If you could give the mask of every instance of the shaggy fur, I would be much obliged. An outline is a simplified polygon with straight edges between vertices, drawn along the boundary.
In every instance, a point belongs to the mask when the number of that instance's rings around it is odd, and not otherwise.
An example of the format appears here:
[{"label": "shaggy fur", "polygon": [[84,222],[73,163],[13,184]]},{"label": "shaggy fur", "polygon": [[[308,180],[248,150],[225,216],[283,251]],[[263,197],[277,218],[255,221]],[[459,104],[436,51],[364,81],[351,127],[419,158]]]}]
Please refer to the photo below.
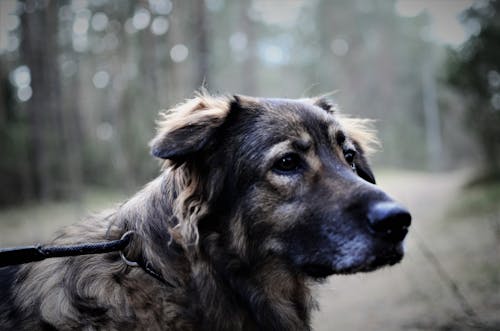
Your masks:
[{"label": "shaggy fur", "polygon": [[140,267],[131,267],[121,259],[119,253],[51,259],[19,266],[0,269],[0,330],[310,330],[310,310],[315,307],[309,287],[329,275],[371,270],[398,262],[403,257],[402,242],[409,225],[409,214],[403,210],[397,218],[405,224],[382,235],[367,224],[376,207],[393,201],[374,185],[375,180],[364,155],[377,142],[366,121],[340,116],[333,104],[324,98],[294,100],[241,97],[216,97],[200,94],[160,116],[157,135],[151,143],[152,154],[163,160],[161,174],[133,197],[117,208],[70,227],[59,234],[51,244],[71,244],[120,238],[125,231],[134,230],[133,240],[123,252],[128,260],[146,263],[159,273],[166,283],[157,280]]}]

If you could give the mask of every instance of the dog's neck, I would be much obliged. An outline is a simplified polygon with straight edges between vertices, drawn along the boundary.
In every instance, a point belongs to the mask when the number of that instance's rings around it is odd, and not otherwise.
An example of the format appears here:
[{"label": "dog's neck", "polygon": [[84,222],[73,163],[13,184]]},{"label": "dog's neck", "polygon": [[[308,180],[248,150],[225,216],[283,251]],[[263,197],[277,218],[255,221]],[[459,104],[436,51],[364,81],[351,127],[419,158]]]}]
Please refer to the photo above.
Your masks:
[{"label": "dog's neck", "polygon": [[[201,242],[203,250],[207,255],[197,263],[197,270],[203,275],[201,284],[198,288],[202,298],[218,298],[216,302],[207,302],[203,305],[211,308],[210,314],[216,316],[225,316],[228,311],[236,309],[246,314],[248,321],[233,321],[235,325],[247,322],[253,321],[255,328],[261,330],[309,330],[310,311],[314,304],[304,277],[295,273],[282,261],[278,258],[268,257],[259,261],[245,262],[235,255],[227,254],[227,250],[213,249],[220,244],[217,235],[211,235]],[[244,314],[233,314],[238,317]]]},{"label": "dog's neck", "polygon": [[278,258],[268,257],[258,261],[243,261],[219,240],[219,235],[215,233],[202,235],[195,254],[176,244],[169,235],[169,229],[176,225],[172,206],[177,195],[170,173],[167,172],[152,182],[142,191],[122,206],[121,210],[128,215],[126,227],[137,232],[141,240],[135,243],[131,254],[140,255],[153,265],[168,282],[186,289],[187,308],[191,311],[196,307],[202,307],[196,314],[203,314],[203,328],[209,329],[228,330],[240,329],[309,330],[311,308],[314,304],[304,277],[297,274]]}]

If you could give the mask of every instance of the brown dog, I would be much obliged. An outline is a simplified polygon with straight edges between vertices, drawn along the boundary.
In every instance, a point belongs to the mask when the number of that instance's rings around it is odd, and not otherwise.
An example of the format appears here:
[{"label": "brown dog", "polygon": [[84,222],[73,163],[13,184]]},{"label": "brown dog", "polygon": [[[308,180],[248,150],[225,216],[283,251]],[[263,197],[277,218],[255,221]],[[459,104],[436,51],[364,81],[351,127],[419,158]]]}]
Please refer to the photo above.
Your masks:
[{"label": "brown dog", "polygon": [[164,160],[162,173],[135,196],[116,209],[67,229],[54,240],[54,244],[93,242],[120,238],[126,231],[134,231],[133,239],[121,255],[117,253],[52,259],[16,267],[2,268],[0,316],[0,329],[17,330],[310,330],[310,309],[315,305],[308,288],[311,284],[330,275],[369,271],[399,262],[403,255],[402,243],[410,224],[410,214],[374,185],[375,180],[364,155],[376,139],[363,120],[342,117],[326,99],[318,98],[296,100],[241,97],[217,97],[201,94],[162,115],[157,136],[151,143],[153,155]]}]

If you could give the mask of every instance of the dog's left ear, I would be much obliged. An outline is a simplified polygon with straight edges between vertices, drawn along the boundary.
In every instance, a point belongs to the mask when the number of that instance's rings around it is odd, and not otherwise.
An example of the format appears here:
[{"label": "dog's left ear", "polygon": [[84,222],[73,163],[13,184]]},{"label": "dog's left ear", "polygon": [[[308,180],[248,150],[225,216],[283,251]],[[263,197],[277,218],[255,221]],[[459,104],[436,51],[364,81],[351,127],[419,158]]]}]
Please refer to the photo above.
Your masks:
[{"label": "dog's left ear", "polygon": [[214,97],[206,95],[198,95],[198,96],[164,113],[160,113],[160,118],[157,122],[158,128],[158,132],[155,138],[150,142],[151,152],[153,156],[163,159],[168,159],[174,161],[182,161],[194,153],[198,152],[204,148],[210,140],[215,132],[224,122],[230,110],[230,103],[227,98],[221,97]]},{"label": "dog's left ear", "polygon": [[322,96],[316,97],[312,99],[313,103],[313,105],[317,106],[323,109],[328,112],[333,113],[337,112],[338,108],[337,104],[327,95]]},{"label": "dog's left ear", "polygon": [[376,184],[376,180],[363,150],[359,145],[358,143],[354,142],[354,144],[358,152],[358,153],[355,160],[356,171],[359,176],[369,182],[373,184]]},{"label": "dog's left ear", "polygon": [[347,135],[352,141],[358,153],[355,162],[356,169],[359,176],[369,182],[374,184],[376,183],[375,178],[367,160],[367,155],[371,154],[377,150],[380,144],[375,131],[372,120],[346,117],[339,114],[337,114],[337,119]]}]

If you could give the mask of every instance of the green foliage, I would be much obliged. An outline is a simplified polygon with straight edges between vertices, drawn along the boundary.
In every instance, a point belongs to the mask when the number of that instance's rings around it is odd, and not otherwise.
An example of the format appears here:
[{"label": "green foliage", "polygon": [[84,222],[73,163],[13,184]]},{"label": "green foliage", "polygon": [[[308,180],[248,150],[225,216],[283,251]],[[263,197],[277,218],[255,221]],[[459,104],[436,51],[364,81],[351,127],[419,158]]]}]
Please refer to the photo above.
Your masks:
[{"label": "green foliage", "polygon": [[500,45],[500,1],[482,2],[482,6],[473,6],[462,15],[464,23],[475,30],[467,42],[458,50],[450,50],[448,62],[448,70],[447,81],[463,95],[465,104],[467,108],[466,124],[474,133],[481,148],[486,162],[484,164],[487,172],[497,173],[500,168]]}]

